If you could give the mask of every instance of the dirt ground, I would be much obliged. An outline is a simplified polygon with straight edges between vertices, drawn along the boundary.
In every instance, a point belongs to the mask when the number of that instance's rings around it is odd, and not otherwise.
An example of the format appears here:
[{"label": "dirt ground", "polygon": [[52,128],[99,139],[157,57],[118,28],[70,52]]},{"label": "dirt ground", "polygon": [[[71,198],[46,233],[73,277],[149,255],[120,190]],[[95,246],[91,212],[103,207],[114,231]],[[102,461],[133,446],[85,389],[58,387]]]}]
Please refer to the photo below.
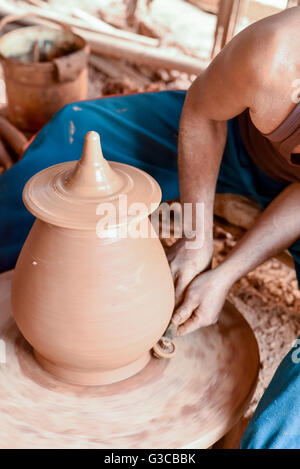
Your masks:
[{"label": "dirt ground", "polygon": [[[261,362],[260,374],[257,388],[246,416],[252,415],[262,394],[268,385],[278,365],[293,345],[300,332],[300,292],[298,288],[295,271],[284,265],[276,259],[270,259],[236,283],[231,290],[229,296],[232,301],[249,323],[254,331],[259,346]],[[215,255],[217,262],[221,261],[229,250],[233,247],[236,241],[231,235],[218,228],[215,232]]]}]

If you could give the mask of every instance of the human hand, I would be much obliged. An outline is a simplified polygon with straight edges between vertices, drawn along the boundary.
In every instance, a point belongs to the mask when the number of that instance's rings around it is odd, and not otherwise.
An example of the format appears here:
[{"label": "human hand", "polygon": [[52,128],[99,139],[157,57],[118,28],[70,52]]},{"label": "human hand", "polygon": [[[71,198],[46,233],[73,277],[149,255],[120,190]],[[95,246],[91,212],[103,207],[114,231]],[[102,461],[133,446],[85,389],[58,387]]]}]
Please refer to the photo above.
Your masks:
[{"label": "human hand", "polygon": [[175,287],[175,307],[179,305],[183,299],[185,290],[191,281],[199,274],[210,267],[213,251],[213,246],[212,242],[198,249],[186,249],[186,239],[182,238],[175,243],[167,252],[167,256],[172,274]]},{"label": "human hand", "polygon": [[231,285],[229,283],[226,276],[220,275],[218,268],[201,274],[194,278],[185,291],[184,298],[180,305],[176,308],[171,322],[178,327],[176,335],[181,336],[191,332],[201,327],[208,326],[217,322],[220,313]]}]

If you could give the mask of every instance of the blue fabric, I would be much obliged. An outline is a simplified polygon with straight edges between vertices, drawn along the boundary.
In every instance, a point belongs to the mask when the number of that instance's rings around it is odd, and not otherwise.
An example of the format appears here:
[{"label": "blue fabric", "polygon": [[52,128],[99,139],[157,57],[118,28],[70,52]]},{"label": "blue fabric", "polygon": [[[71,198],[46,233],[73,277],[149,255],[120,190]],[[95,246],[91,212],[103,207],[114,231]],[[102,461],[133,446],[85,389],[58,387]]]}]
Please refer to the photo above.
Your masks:
[{"label": "blue fabric", "polygon": [[[39,171],[54,164],[80,158],[85,133],[90,130],[97,130],[101,135],[103,151],[107,159],[123,162],[134,165],[150,173],[160,184],[163,194],[163,201],[179,197],[177,169],[177,146],[178,126],[185,95],[185,91],[168,91],[98,99],[67,105],[46,125],[33,141],[20,161],[0,177],[0,272],[14,267],[17,257],[30,229],[34,219],[24,206],[22,200],[22,191],[29,178]],[[269,178],[254,165],[248,156],[240,139],[236,119],[228,121],[228,138],[219,175],[217,192],[230,192],[252,196],[265,208],[286,186]],[[298,280],[300,277],[300,242],[296,242],[290,250],[294,258]]]},{"label": "blue fabric", "polygon": [[[177,198],[179,194],[177,170],[177,141],[179,120],[186,92],[172,91],[106,98],[67,105],[38,134],[26,151],[22,160],[0,177],[0,272],[14,267],[18,255],[33,222],[33,218],[25,208],[22,202],[22,190],[29,178],[37,172],[51,165],[79,158],[83,147],[84,136],[90,129],[100,132],[104,155],[108,159],[131,164],[148,172],[158,181],[162,189],[164,200]],[[299,366],[292,363],[288,356],[278,370],[275,377],[260,403],[256,413],[247,430],[242,444],[242,448],[293,447],[300,447],[299,423],[300,417],[300,379]],[[237,120],[228,121],[228,136],[217,184],[217,192],[230,192],[254,197],[264,208],[284,189],[284,185],[272,180],[257,168],[246,153],[239,135]],[[290,249],[295,261],[296,272],[299,282],[300,276],[300,242],[298,241]]]},{"label": "blue fabric", "polygon": [[68,105],[58,112],[55,116],[39,133],[28,148],[20,161],[0,177],[0,272],[14,267],[20,250],[28,234],[34,219],[24,206],[22,200],[22,191],[29,178],[42,169],[61,162],[79,159],[82,151],[85,134],[92,129],[100,133],[103,151],[107,159],[134,165],[153,175],[163,189],[163,199],[176,198],[179,193],[177,173],[177,137],[179,120],[184,99],[185,92],[175,91],[171,92],[150,93],[93,100]]},{"label": "blue fabric", "polygon": [[244,434],[240,447],[243,449],[300,449],[300,337],[298,343],[288,354],[282,362],[276,372],[270,384],[259,403],[254,415]]}]

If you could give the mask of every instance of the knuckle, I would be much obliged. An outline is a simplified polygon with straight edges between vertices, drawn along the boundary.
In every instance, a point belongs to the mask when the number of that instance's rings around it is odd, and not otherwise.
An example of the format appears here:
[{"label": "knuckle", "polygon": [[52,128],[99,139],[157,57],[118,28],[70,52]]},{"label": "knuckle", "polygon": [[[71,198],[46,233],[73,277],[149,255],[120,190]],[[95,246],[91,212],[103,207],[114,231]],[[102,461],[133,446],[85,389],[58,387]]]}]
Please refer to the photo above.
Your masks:
[{"label": "knuckle", "polygon": [[194,289],[189,288],[186,293],[186,296],[187,304],[192,305],[194,310],[197,308],[198,308],[198,304],[199,304],[197,300],[197,296],[193,290]]}]

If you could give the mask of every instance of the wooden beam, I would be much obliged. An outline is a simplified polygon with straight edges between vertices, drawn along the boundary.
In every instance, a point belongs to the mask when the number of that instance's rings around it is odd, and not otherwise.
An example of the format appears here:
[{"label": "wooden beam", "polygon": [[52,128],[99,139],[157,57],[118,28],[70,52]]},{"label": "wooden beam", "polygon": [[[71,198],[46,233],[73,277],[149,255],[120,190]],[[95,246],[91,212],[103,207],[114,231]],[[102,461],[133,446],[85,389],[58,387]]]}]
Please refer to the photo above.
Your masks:
[{"label": "wooden beam", "polygon": [[[118,59],[125,59],[135,64],[146,65],[155,69],[177,70],[190,74],[200,74],[206,67],[209,63],[204,60],[195,58],[178,53],[166,47],[162,48],[148,46],[123,39],[102,34],[84,29],[77,26],[70,26],[69,21],[65,24],[63,20],[58,21],[54,17],[55,15],[48,15],[41,18],[37,15],[19,19],[23,22],[31,24],[45,24],[45,21],[50,22],[54,20],[53,27],[59,28],[56,23],[68,25],[74,33],[80,35],[89,42],[92,52],[98,55],[112,57]],[[0,13],[12,14],[12,11],[7,8],[7,3],[0,5]],[[25,9],[16,11],[21,15],[27,14]]]},{"label": "wooden beam", "polygon": [[102,72],[106,75],[111,78],[117,78],[129,80],[132,84],[132,86],[136,86],[138,88],[143,88],[151,85],[151,80],[145,76],[139,73],[132,68],[123,63],[119,60],[109,59],[92,54],[89,58],[89,62],[93,67]]},{"label": "wooden beam", "polygon": [[[227,221],[226,220],[221,218],[222,217],[215,216],[214,219],[214,224],[229,233],[237,239],[237,240],[241,238],[247,230],[231,224]],[[274,256],[272,256],[290,268],[293,269],[295,268],[294,263],[293,257],[290,255],[288,251],[284,251]]]},{"label": "wooden beam", "polygon": [[220,0],[219,7],[217,22],[215,33],[214,42],[211,57],[214,58],[221,50],[233,37],[238,24],[241,18],[244,14],[248,6],[249,0]]},{"label": "wooden beam", "polygon": [[180,54],[172,55],[167,48],[154,48],[132,43],[128,41],[123,41],[119,39],[113,38],[98,37],[97,34],[78,30],[77,28],[73,28],[73,31],[85,38],[90,44],[92,52],[99,55],[103,55],[116,58],[121,58],[137,64],[147,65],[153,68],[158,68],[170,70],[176,70],[196,75],[202,72],[207,65],[205,61]]}]

